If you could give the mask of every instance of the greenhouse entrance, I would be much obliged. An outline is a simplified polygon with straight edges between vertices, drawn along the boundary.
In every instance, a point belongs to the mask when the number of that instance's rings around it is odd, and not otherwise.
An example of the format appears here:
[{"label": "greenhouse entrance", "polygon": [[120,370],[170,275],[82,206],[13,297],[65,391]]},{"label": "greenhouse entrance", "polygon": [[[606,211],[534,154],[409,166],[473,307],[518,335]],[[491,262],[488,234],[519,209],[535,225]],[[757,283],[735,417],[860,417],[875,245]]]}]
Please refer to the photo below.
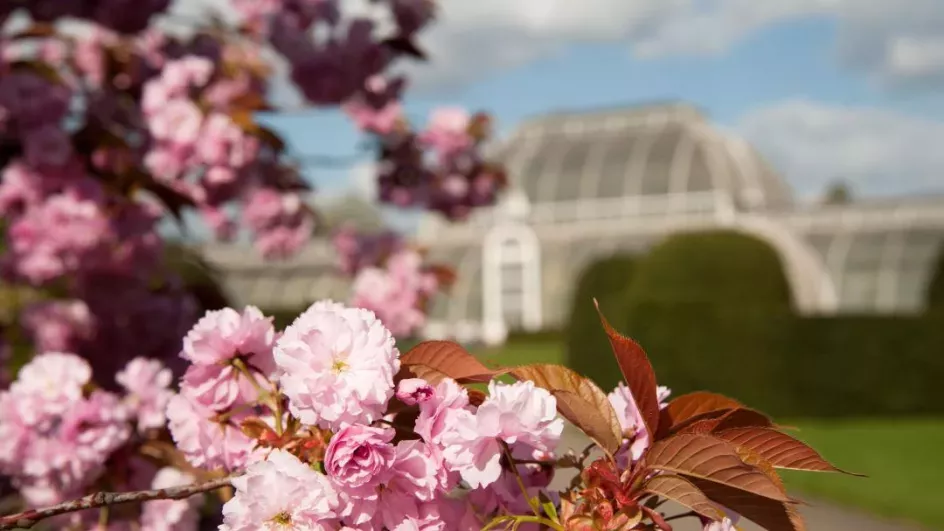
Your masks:
[{"label": "greenhouse entrance", "polygon": [[529,226],[516,224],[503,224],[493,228],[486,237],[483,248],[483,319],[485,342],[503,341],[508,332],[517,330],[532,331],[539,330],[542,324],[541,307],[540,249],[537,237]]}]

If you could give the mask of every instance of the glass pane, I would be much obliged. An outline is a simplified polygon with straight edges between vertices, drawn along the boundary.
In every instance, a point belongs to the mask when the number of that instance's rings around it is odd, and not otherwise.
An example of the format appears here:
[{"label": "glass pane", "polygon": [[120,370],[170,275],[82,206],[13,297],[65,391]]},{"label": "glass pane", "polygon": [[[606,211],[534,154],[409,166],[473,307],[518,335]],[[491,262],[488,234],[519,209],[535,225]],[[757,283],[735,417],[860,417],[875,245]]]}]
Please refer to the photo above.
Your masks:
[{"label": "glass pane", "polygon": [[667,129],[660,135],[649,151],[644,170],[641,194],[646,195],[660,195],[669,193],[670,175],[672,165],[682,133],[678,126]]},{"label": "glass pane", "polygon": [[687,184],[687,191],[692,192],[700,192],[711,191],[713,187],[712,177],[704,147],[698,146],[695,150],[694,154],[691,160]]},{"label": "glass pane", "polygon": [[636,175],[627,176],[630,166],[630,158],[638,143],[642,140],[639,134],[623,134],[612,137],[609,141],[604,155],[598,182],[596,197],[621,197],[624,193],[624,189],[633,189],[633,185],[627,184],[627,180],[638,182],[640,177]]},{"label": "glass pane", "polygon": [[584,179],[594,178],[586,175],[588,159],[593,142],[583,141],[575,141],[566,152],[561,160],[558,174],[553,176],[556,181],[556,188],[553,201],[573,201],[581,198],[580,189]]}]

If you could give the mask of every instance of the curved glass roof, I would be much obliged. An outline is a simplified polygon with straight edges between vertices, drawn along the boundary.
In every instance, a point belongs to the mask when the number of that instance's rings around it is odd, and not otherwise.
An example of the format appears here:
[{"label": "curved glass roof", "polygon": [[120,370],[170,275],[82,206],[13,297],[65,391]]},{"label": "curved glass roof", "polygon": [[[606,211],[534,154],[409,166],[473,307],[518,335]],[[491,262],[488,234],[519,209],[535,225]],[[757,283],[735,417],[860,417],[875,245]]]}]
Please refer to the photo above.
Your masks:
[{"label": "curved glass roof", "polygon": [[747,143],[713,128],[695,110],[682,105],[551,115],[526,122],[498,153],[498,157],[506,166],[511,177],[526,193],[533,203],[567,202],[599,198],[675,194],[723,190],[731,193],[741,207],[748,210],[786,207],[792,204],[791,191]]}]

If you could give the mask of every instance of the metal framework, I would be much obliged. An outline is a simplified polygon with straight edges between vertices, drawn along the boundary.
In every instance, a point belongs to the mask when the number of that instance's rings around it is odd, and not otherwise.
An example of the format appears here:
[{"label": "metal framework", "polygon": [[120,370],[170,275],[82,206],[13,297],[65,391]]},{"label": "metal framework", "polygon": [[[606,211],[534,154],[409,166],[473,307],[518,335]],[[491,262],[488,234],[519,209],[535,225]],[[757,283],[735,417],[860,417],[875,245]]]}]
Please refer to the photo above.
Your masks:
[{"label": "metal framework", "polygon": [[[908,312],[920,310],[932,267],[944,245],[944,196],[832,206],[795,207],[788,187],[746,142],[711,126],[694,108],[678,104],[649,108],[557,114],[526,122],[499,151],[513,179],[514,195],[497,207],[477,211],[467,223],[451,225],[431,216],[421,226],[418,238],[430,248],[430,260],[447,262],[457,269],[458,281],[447,298],[434,302],[429,336],[500,341],[512,326],[534,328],[562,325],[574,281],[587,264],[615,252],[641,252],[674,232],[728,227],[768,241],[781,257],[798,310],[809,313],[852,312]],[[300,292],[315,297],[331,292],[343,294],[344,281],[325,279],[332,256],[327,242],[313,242],[310,250],[286,264],[256,264],[250,250],[209,253],[208,257],[224,271],[229,287],[248,303],[296,301]]]}]

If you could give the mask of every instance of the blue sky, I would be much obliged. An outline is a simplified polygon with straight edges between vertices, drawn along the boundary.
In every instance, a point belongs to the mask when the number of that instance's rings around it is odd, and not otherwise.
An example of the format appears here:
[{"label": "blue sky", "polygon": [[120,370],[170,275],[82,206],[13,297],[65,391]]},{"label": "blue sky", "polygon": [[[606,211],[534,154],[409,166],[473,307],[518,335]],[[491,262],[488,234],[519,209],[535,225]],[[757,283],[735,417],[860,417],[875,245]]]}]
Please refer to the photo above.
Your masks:
[{"label": "blue sky", "polygon": [[[860,196],[897,195],[926,191],[944,192],[944,154],[938,153],[944,138],[944,43],[937,35],[944,33],[944,1],[906,0],[894,7],[869,0],[795,0],[795,7],[784,11],[782,0],[745,0],[681,1],[657,17],[624,10],[639,19],[626,24],[607,20],[615,5],[644,4],[652,0],[585,0],[585,10],[599,9],[598,17],[581,11],[578,22],[559,1],[560,13],[536,13],[531,0],[482,1],[481,8],[448,6],[427,42],[434,60],[410,69],[416,80],[406,101],[408,114],[420,124],[435,105],[454,105],[490,111],[497,119],[500,133],[507,134],[523,117],[561,109],[637,104],[661,100],[681,100],[700,106],[714,123],[746,138],[760,150],[802,197],[813,197],[840,175]],[[296,153],[346,157],[355,152],[358,134],[341,113],[302,109],[266,119],[285,135]],[[311,166],[309,176],[322,192],[332,195],[356,188],[356,171]]]}]

